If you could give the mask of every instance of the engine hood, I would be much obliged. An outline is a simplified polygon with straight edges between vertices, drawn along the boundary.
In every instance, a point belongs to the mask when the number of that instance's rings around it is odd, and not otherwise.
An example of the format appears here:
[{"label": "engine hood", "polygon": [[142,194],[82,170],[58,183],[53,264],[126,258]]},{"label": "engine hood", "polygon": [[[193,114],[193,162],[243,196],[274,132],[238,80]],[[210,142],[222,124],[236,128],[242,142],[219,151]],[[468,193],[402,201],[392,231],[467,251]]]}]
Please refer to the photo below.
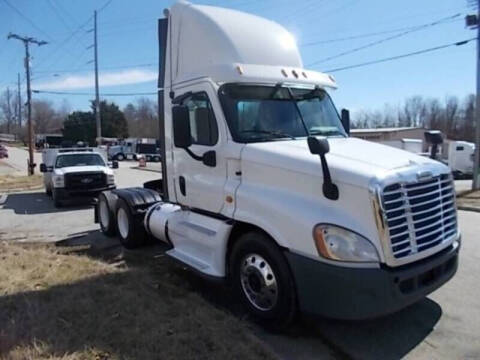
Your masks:
[{"label": "engine hood", "polygon": [[74,166],[70,167],[58,168],[55,169],[55,173],[59,175],[64,175],[68,173],[73,173],[92,172],[103,172],[107,174],[112,174],[113,172],[112,170],[106,167],[102,166]]},{"label": "engine hood", "polygon": [[[363,187],[368,186],[369,181],[375,177],[381,177],[395,169],[433,164],[442,165],[428,158],[388,146],[354,138],[329,138],[330,151],[326,157],[334,182],[340,182]],[[281,141],[247,144],[242,153],[242,161],[260,163],[267,167],[281,168],[290,172],[309,174],[315,176],[321,176],[321,165],[319,157],[310,153],[307,140],[300,140]]]}]

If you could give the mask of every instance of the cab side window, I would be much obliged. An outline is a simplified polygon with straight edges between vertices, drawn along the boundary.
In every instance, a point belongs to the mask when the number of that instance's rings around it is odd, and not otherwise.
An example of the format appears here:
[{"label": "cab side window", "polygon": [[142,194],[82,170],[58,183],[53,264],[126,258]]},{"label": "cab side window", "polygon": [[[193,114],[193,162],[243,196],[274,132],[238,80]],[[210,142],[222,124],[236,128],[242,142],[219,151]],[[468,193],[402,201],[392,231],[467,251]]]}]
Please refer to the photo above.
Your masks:
[{"label": "cab side window", "polygon": [[218,129],[217,124],[212,106],[206,93],[202,92],[193,94],[184,100],[182,104],[189,109],[190,126],[191,130],[192,144],[211,146],[215,145],[218,140]]}]

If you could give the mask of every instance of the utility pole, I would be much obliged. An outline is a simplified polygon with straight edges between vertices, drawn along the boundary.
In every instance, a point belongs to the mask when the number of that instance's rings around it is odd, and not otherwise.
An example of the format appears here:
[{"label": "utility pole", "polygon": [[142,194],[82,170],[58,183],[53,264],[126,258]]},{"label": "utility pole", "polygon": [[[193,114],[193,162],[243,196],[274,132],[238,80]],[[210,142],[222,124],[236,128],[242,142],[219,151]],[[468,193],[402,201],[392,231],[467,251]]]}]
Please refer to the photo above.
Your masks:
[{"label": "utility pole", "polygon": [[27,111],[28,133],[29,156],[28,163],[28,175],[34,175],[34,169],[36,165],[34,161],[34,135],[33,126],[31,118],[31,98],[30,75],[30,63],[29,44],[31,43],[40,46],[47,44],[47,41],[40,41],[35,39],[31,37],[23,37],[15,34],[9,33],[7,38],[9,39],[13,38],[21,41],[24,43],[26,54],[24,62],[25,67],[26,71],[27,85]]},{"label": "utility pole", "polygon": [[95,9],[94,14],[94,52],[95,74],[95,92],[96,100],[95,98],[96,118],[96,124],[97,142],[100,146],[102,142],[101,139],[101,120],[100,105],[99,92],[98,69],[98,54],[97,31],[97,12]]},{"label": "utility pole", "polygon": [[20,77],[20,73],[18,73],[17,76],[17,92],[18,90],[17,96],[18,110],[17,108],[18,114],[18,118],[17,116],[19,130],[21,128],[22,124],[22,103],[21,96]]},{"label": "utility pole", "polygon": [[8,86],[6,90],[7,112],[6,116],[7,118],[7,133],[10,134],[11,130],[12,113],[11,100],[11,96],[10,89]]}]

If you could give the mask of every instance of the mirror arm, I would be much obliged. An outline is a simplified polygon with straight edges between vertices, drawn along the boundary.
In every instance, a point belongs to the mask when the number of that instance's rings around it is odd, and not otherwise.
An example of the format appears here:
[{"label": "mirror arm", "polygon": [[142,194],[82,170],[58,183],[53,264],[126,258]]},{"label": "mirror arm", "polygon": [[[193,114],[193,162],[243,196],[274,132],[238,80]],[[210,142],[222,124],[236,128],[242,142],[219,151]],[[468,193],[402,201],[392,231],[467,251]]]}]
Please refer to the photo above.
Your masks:
[{"label": "mirror arm", "polygon": [[194,159],[198,161],[202,161],[203,160],[203,156],[199,156],[192,152],[189,148],[185,148],[185,151]]},{"label": "mirror arm", "polygon": [[322,169],[324,181],[322,188],[325,197],[331,200],[338,200],[339,196],[339,192],[338,188],[332,181],[328,165],[326,159],[325,155],[319,155],[321,160]]}]

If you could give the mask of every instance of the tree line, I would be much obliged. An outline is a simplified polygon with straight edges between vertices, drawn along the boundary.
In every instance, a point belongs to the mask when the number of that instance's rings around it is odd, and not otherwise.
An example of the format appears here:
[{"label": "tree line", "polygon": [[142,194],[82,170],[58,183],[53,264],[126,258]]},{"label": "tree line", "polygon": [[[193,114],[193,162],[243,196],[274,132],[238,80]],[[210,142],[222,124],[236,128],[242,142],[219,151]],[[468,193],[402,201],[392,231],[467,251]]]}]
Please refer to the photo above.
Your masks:
[{"label": "tree line", "polygon": [[[74,141],[83,141],[91,145],[95,145],[96,133],[95,108],[92,101],[89,111],[71,111],[70,106],[67,101],[63,101],[59,107],[55,107],[51,101],[39,99],[32,101],[32,120],[35,134],[63,133],[65,140]],[[133,137],[158,138],[158,108],[156,102],[146,98],[138,98],[135,102],[129,103],[122,109],[113,102],[101,101],[100,108],[102,123],[102,137],[120,138]],[[0,96],[0,133],[15,134],[19,140],[27,142],[27,115],[25,106],[19,107],[17,93],[7,89]]]},{"label": "tree line", "polygon": [[407,98],[401,105],[396,105],[386,104],[383,109],[371,110],[362,110],[355,112],[352,116],[352,128],[371,128],[394,127],[421,127],[433,130],[441,130],[449,139],[458,140],[473,141],[475,132],[475,95],[471,94],[461,100],[455,96],[448,96],[441,100],[434,98],[425,98],[421,96],[414,96]]}]

